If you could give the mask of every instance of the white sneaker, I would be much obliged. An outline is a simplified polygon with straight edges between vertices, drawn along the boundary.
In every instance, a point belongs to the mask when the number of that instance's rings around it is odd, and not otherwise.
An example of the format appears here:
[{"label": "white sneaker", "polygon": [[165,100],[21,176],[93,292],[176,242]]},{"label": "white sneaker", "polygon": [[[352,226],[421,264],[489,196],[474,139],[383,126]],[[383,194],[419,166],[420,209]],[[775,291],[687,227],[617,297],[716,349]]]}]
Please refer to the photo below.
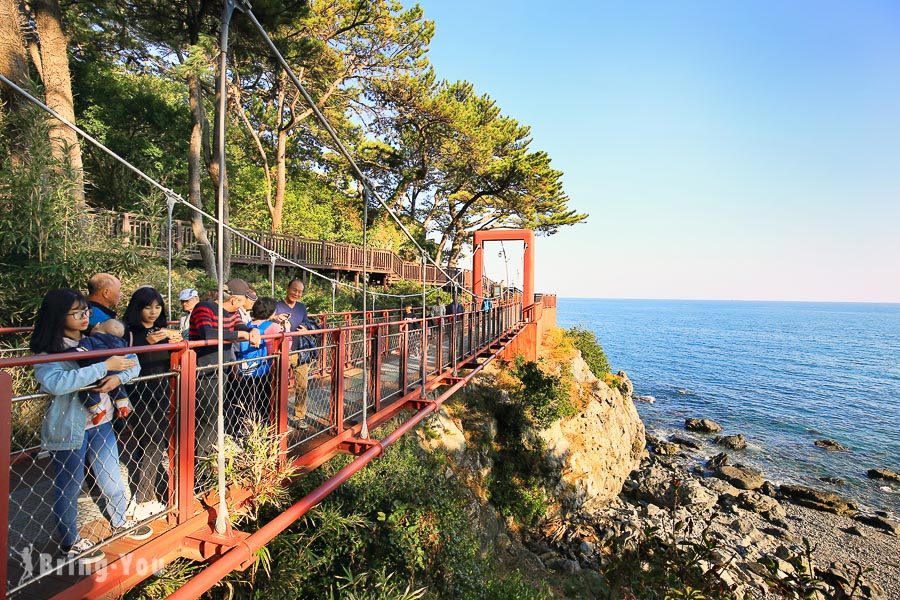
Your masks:
[{"label": "white sneaker", "polygon": [[148,525],[139,525],[134,519],[127,519],[118,527],[113,527],[113,533],[116,534],[125,533],[125,537],[138,541],[147,539],[153,535],[153,529]]},{"label": "white sneaker", "polygon": [[95,543],[84,538],[79,538],[70,548],[64,549],[68,559],[77,559],[79,563],[86,566],[94,564],[105,559],[105,553],[100,549],[95,547]]},{"label": "white sneaker", "polygon": [[124,517],[127,519],[133,518],[134,512],[138,504],[134,495],[132,495],[127,504],[125,513]]},{"label": "white sneaker", "polygon": [[166,511],[166,505],[158,501],[150,501],[136,504],[132,514],[132,519],[139,522],[158,515]]}]

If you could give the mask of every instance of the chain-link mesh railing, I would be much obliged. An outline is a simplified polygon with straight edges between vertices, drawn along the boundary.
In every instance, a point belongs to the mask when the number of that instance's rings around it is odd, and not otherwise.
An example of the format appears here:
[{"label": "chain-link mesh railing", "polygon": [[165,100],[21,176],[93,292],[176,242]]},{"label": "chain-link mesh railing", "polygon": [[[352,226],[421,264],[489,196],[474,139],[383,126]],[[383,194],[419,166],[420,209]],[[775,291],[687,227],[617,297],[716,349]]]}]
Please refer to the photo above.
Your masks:
[{"label": "chain-link mesh railing", "polygon": [[[11,398],[12,432],[9,474],[10,481],[8,539],[9,544],[7,589],[10,595],[52,575],[74,571],[85,552],[67,552],[67,547],[82,538],[95,543],[93,550],[100,549],[113,557],[117,556],[116,539],[133,537],[141,521],[153,520],[171,510],[176,478],[169,472],[170,414],[170,390],[177,389],[178,373],[169,373],[135,378],[118,393],[114,389],[109,396],[128,398],[133,410],[125,417],[118,415],[113,404],[100,404],[108,411],[85,429],[83,446],[76,450],[48,452],[41,448],[41,430],[51,396],[42,393],[22,394]],[[81,401],[90,402],[90,388],[77,392]]]},{"label": "chain-link mesh railing", "polygon": [[[48,553],[59,560],[49,563],[54,571],[77,562],[80,556],[63,553],[60,538],[69,532],[97,543],[111,561],[119,556],[115,541],[137,531],[112,528],[126,525],[126,516],[149,522],[176,509],[185,497],[205,496],[217,488],[218,384],[216,365],[195,366],[194,342],[189,350],[179,351],[174,371],[134,379],[123,388],[134,409],[128,417],[100,424],[108,442],[106,449],[65,456],[42,450],[40,429],[51,397],[39,391],[29,367],[8,362],[4,369],[13,376],[10,428],[9,561],[7,588],[13,593],[51,574],[51,570],[36,569],[30,557]],[[472,351],[490,344],[518,323],[519,306],[500,306],[479,314],[469,313],[440,319],[370,322],[365,333],[361,325],[302,333],[307,342],[301,345],[290,342],[296,335],[269,341],[264,355],[230,361],[224,365],[224,417],[227,459],[241,453],[249,425],[263,423],[287,434],[286,448],[294,455],[312,449],[344,429],[361,423],[363,390],[368,389],[366,410],[373,415],[407,394],[415,394],[422,381],[423,361],[428,376],[468,360]],[[193,405],[195,421],[183,422],[181,411]],[[194,504],[188,503],[187,513],[173,512],[172,519],[190,519]],[[182,444],[179,435],[193,435],[195,444]]]}]

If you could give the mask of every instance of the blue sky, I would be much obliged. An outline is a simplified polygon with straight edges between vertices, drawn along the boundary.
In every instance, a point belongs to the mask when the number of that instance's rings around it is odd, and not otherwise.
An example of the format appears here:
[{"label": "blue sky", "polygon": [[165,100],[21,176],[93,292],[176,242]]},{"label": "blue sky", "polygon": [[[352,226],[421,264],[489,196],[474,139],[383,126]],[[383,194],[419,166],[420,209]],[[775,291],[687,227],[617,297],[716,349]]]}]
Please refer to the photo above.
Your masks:
[{"label": "blue sky", "polygon": [[[591,214],[589,222],[536,242],[538,288],[564,295],[585,297],[900,301],[900,2],[562,2],[426,0],[420,3],[437,26],[430,57],[440,78],[468,80],[497,100],[504,112],[533,127],[534,148],[548,151],[564,178],[574,208]],[[502,277],[503,263],[490,248],[489,274]]]}]

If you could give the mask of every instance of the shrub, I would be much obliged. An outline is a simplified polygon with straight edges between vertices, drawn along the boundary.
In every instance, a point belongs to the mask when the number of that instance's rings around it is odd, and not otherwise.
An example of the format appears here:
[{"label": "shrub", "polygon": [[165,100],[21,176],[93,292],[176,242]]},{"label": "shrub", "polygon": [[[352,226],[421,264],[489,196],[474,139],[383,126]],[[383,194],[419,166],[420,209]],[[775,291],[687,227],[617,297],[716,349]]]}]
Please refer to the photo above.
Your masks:
[{"label": "shrub", "polygon": [[569,387],[563,384],[562,378],[544,373],[535,361],[525,361],[520,355],[516,360],[512,373],[522,384],[516,399],[524,406],[525,412],[534,424],[541,428],[545,428],[560,418],[573,415],[576,411],[571,399]]},{"label": "shrub", "polygon": [[604,376],[612,372],[606,355],[601,345],[593,332],[580,327],[573,327],[565,331],[565,335],[571,340],[577,350],[578,349],[594,376],[602,380]]}]

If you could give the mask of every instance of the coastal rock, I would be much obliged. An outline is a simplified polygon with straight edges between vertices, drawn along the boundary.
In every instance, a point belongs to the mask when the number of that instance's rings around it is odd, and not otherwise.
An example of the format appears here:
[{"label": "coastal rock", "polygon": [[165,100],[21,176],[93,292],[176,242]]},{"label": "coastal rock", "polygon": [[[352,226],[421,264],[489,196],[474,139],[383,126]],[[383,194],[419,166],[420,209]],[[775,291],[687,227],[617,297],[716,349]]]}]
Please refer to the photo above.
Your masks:
[{"label": "coastal rock", "polygon": [[754,469],[740,465],[730,466],[726,465],[717,469],[716,476],[722,478],[737,488],[745,490],[755,490],[761,487],[765,481],[761,474]]},{"label": "coastal rock", "polygon": [[747,443],[745,437],[741,434],[734,434],[736,435],[716,436],[713,441],[719,445],[736,450],[741,450],[747,448]]},{"label": "coastal rock", "polygon": [[875,583],[866,579],[860,572],[857,565],[845,564],[833,562],[825,569],[816,569],[820,578],[832,586],[835,590],[834,598],[861,598],[865,600],[881,600],[886,597],[883,589]]},{"label": "coastal rock", "polygon": [[769,496],[753,491],[744,491],[739,494],[737,498],[738,502],[741,507],[766,516],[769,515],[781,518],[786,517],[786,512],[777,500]]},{"label": "coastal rock", "polygon": [[701,443],[692,439],[677,435],[673,435],[669,437],[669,441],[680,446],[692,449],[698,449],[701,447]]},{"label": "coastal rock", "polygon": [[763,484],[759,489],[760,492],[769,496],[774,497],[778,497],[778,490],[776,486],[772,482],[767,480]]},{"label": "coastal rock", "polygon": [[859,522],[880,530],[884,532],[895,536],[900,535],[900,526],[895,522],[885,517],[879,515],[873,514],[860,513],[853,516],[852,518]]},{"label": "coastal rock", "polygon": [[634,400],[649,404],[653,404],[656,400],[654,396],[646,395],[638,395],[633,397]]},{"label": "coastal rock", "polygon": [[709,459],[706,463],[706,467],[710,469],[717,469],[728,464],[729,456],[725,453],[719,453]]},{"label": "coastal rock", "polygon": [[782,484],[779,489],[781,495],[792,503],[821,511],[844,515],[851,515],[857,513],[857,508],[855,504],[845,500],[836,494],[798,485]]},{"label": "coastal rock", "polygon": [[689,479],[682,482],[678,488],[678,492],[681,505],[693,507],[703,510],[710,508],[718,503],[718,495],[714,494],[709,491],[695,479]]},{"label": "coastal rock", "polygon": [[820,448],[830,451],[848,451],[848,448],[837,442],[833,440],[825,439],[815,440],[814,445]]},{"label": "coastal rock", "polygon": [[466,438],[462,430],[452,418],[446,407],[442,405],[437,413],[430,417],[426,422],[426,427],[419,430],[419,445],[431,452],[441,447],[451,455],[457,457],[462,456],[466,450]]},{"label": "coastal rock", "polygon": [[715,478],[708,478],[700,480],[703,485],[713,492],[719,495],[720,499],[727,498],[735,498],[740,494],[740,490],[732,485],[721,479]]},{"label": "coastal rock", "polygon": [[694,431],[704,433],[717,433],[722,431],[722,427],[713,420],[707,419],[689,418],[685,420],[685,428],[690,431]]},{"label": "coastal rock", "polygon": [[900,474],[890,469],[884,468],[879,468],[875,469],[871,469],[867,471],[867,476],[871,479],[877,479],[900,482]]},{"label": "coastal rock", "polygon": [[[645,444],[644,426],[629,395],[611,387],[594,377],[579,354],[573,358],[572,368],[590,391],[589,400],[578,414],[558,421],[546,429],[536,432],[533,444],[544,448],[544,459],[552,470],[562,474],[551,493],[568,509],[597,508],[606,505],[622,491],[623,484],[633,470],[639,467]],[[628,382],[623,389],[630,390],[631,384],[624,372],[619,372],[623,382]]]},{"label": "coastal rock", "polygon": [[661,440],[657,440],[652,446],[655,453],[662,456],[674,456],[680,451],[680,447],[674,443]]},{"label": "coastal rock", "polygon": [[829,476],[821,477],[820,476],[819,480],[834,485],[841,486],[845,485],[845,481],[841,478]]}]

